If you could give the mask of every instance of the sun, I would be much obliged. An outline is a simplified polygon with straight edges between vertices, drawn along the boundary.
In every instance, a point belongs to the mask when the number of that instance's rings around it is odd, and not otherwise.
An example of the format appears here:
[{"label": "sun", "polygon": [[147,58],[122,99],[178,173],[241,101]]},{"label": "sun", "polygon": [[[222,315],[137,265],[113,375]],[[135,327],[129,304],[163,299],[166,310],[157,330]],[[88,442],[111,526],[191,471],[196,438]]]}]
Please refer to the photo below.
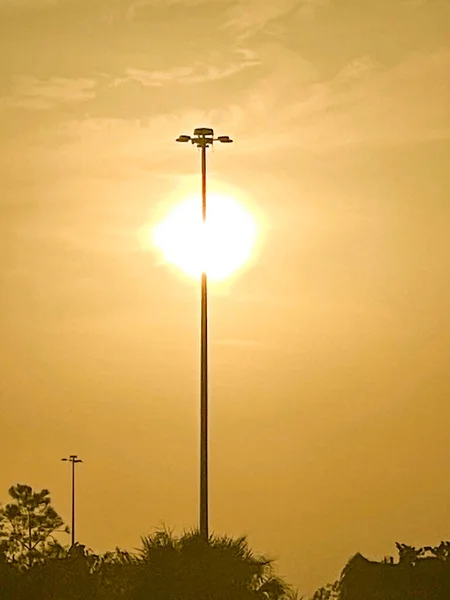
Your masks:
[{"label": "sun", "polygon": [[221,281],[243,268],[250,261],[256,241],[258,228],[255,219],[243,204],[229,196],[212,193],[207,196],[207,214],[206,223],[202,223],[201,200],[198,196],[193,196],[172,207],[159,223],[154,226],[152,234],[152,244],[162,254],[164,261],[176,266],[186,275],[197,278],[205,271],[211,281]]}]

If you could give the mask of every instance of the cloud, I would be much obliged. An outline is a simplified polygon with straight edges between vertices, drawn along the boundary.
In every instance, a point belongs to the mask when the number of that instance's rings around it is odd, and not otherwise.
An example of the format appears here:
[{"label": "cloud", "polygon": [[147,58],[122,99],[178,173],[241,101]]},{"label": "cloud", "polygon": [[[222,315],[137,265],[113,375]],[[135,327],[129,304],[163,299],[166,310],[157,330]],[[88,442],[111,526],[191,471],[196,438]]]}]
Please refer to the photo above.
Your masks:
[{"label": "cloud", "polygon": [[[271,147],[296,147],[306,152],[330,150],[358,145],[377,144],[395,144],[436,139],[448,139],[450,135],[450,81],[447,75],[450,71],[450,50],[446,49],[430,54],[413,54],[394,65],[387,67],[368,56],[356,57],[330,79],[320,79],[320,73],[309,71],[302,58],[281,48],[276,58],[280,68],[270,64],[268,74],[258,81],[241,101],[228,109],[234,120],[232,124],[236,138],[247,140],[256,153],[268,145],[254,132],[260,130],[263,138],[270,122]],[[252,132],[248,131],[248,114],[252,115]],[[287,76],[284,63],[291,76]],[[283,54],[287,56],[285,64]]]},{"label": "cloud", "polygon": [[387,68],[368,57],[358,58],[343,68],[332,80],[311,86],[309,97],[297,103],[290,115],[302,123],[306,135],[309,122],[315,131],[314,137],[324,142],[327,137],[331,144],[341,145],[370,142],[394,143],[447,137],[450,132],[450,122],[448,108],[450,104],[450,82],[446,74],[450,73],[450,50],[443,50],[429,55],[414,54],[395,65]]},{"label": "cloud", "polygon": [[[181,133],[188,133],[200,124],[209,124],[218,132],[222,131],[234,137],[233,156],[258,157],[268,154],[278,156],[277,150],[294,151],[296,157],[370,145],[390,145],[450,137],[450,82],[446,74],[450,71],[450,49],[427,55],[415,54],[388,68],[370,56],[360,56],[349,62],[330,78],[321,79],[320,72],[297,53],[272,44],[258,49],[258,59],[263,63],[250,86],[225,93],[207,108],[181,106],[166,110],[164,105],[155,105],[150,117],[139,119],[97,116],[88,118],[73,118],[57,125],[45,135],[44,147],[28,144],[27,148],[40,175],[52,172],[55,177],[75,176],[79,171],[116,180],[133,177],[146,177],[145,173],[157,173],[159,178],[174,177],[174,155],[180,150],[173,140]],[[33,78],[22,78],[16,90],[15,105],[44,109],[62,102],[85,100],[94,96],[95,84],[90,80],[48,80],[43,82]],[[170,72],[174,79],[185,81],[199,76],[199,71],[174,69]],[[162,78],[149,77],[143,84],[153,85]],[[247,54],[248,61],[257,60],[251,52]],[[145,72],[132,75],[145,78]],[[14,155],[8,150],[4,156]],[[11,157],[11,171],[15,168]]]},{"label": "cloud", "polygon": [[50,109],[60,104],[85,101],[94,98],[96,94],[95,89],[97,84],[95,80],[84,78],[77,78],[75,79],[54,77],[46,80],[42,80],[30,75],[16,77],[14,81],[13,92],[7,101],[7,105],[18,108],[22,108],[32,110],[45,110]]},{"label": "cloud", "polygon": [[160,87],[164,85],[173,83],[190,84],[209,82],[227,78],[244,70],[261,64],[255,53],[245,49],[240,49],[236,51],[239,59],[222,65],[202,63],[198,61],[191,65],[182,67],[177,67],[163,71],[159,70],[149,71],[140,69],[130,68],[126,69],[126,76],[122,78],[116,78],[113,85],[118,85],[132,81],[137,82],[144,86],[153,87]]},{"label": "cloud", "polygon": [[141,10],[148,7],[169,6],[176,6],[180,8],[188,8],[200,5],[213,4],[220,5],[223,9],[223,22],[220,27],[238,32],[241,36],[246,37],[256,33],[275,21],[287,17],[290,13],[294,12],[304,16],[313,16],[317,10],[329,4],[330,0],[237,0],[233,1],[227,0],[133,0],[126,10],[126,17],[130,20],[138,19]]},{"label": "cloud", "polygon": [[5,144],[0,144],[0,165],[10,177],[20,180],[23,169],[16,158],[19,153],[26,153],[30,169],[35,179],[46,181],[51,177],[54,182],[80,177],[105,178],[111,181],[127,180],[132,181],[145,181],[147,195],[150,180],[156,185],[156,180],[167,178],[173,179],[180,175],[180,167],[183,163],[178,162],[178,171],[174,169],[173,156],[180,152],[180,145],[175,143],[175,139],[181,134],[203,123],[214,123],[220,131],[221,115],[216,111],[197,111],[185,111],[181,114],[166,114],[140,119],[92,117],[86,118],[73,118],[62,122],[34,136],[31,131]]},{"label": "cloud", "polygon": [[228,14],[228,20],[225,25],[226,28],[230,28],[239,31],[243,37],[249,37],[266,28],[271,24],[281,19],[287,18],[290,14],[295,13],[305,16],[312,16],[318,9],[327,5],[330,0],[281,0],[265,2],[261,0],[238,0]]},{"label": "cloud", "polygon": [[133,20],[138,19],[140,11],[148,7],[170,7],[168,6],[190,7],[205,4],[209,5],[215,2],[216,4],[220,3],[224,4],[229,0],[131,0],[127,7],[126,5],[125,13],[127,20]]}]

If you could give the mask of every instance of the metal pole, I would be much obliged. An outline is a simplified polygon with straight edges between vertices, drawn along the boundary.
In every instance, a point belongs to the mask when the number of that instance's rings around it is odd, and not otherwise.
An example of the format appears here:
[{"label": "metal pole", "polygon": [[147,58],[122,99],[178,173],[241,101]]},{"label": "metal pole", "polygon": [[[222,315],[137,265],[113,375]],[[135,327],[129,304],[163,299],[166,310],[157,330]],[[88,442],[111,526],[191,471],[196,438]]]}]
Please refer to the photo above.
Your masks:
[{"label": "metal pole", "polygon": [[[208,323],[207,310],[208,306],[207,297],[207,279],[206,266],[204,266],[201,277],[201,394],[200,419],[201,423],[200,462],[200,534],[203,540],[207,542],[209,538],[208,515]],[[202,221],[204,227],[206,222],[206,144],[201,145],[202,187]],[[203,256],[204,259],[208,257]]]},{"label": "metal pole", "polygon": [[71,538],[71,546],[72,548],[75,544],[75,459],[73,458],[71,459],[72,465],[72,517]]},{"label": "metal pole", "polygon": [[[208,320],[207,311],[208,307],[207,292],[207,269],[204,265],[201,276],[201,372],[200,377],[201,391],[200,414],[200,536],[205,542],[209,542],[209,527],[208,520],[209,516],[208,493]],[[185,143],[190,142],[201,149],[202,200],[202,218],[204,233],[206,235],[205,225],[206,221],[206,149],[216,141],[223,143],[233,143],[229,136],[220,136],[215,139],[213,129],[203,127],[194,129],[194,135],[180,135],[176,141]],[[204,254],[208,251],[207,247],[202,249],[202,255],[204,259],[209,259]]]},{"label": "metal pole", "polygon": [[71,455],[68,457],[63,458],[60,460],[71,463],[71,497],[72,511],[71,518],[71,547],[75,546],[75,467],[77,463],[82,463],[83,461],[79,459],[77,455]]}]

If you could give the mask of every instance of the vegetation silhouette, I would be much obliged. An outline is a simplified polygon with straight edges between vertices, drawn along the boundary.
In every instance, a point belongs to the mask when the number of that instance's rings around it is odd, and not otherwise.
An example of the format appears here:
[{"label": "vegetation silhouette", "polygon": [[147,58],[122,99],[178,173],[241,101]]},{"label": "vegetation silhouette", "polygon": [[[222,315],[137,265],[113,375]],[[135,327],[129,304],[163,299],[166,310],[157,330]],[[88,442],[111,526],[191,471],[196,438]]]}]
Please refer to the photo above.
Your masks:
[{"label": "vegetation silhouette", "polygon": [[62,519],[51,505],[50,493],[46,488],[38,492],[34,492],[30,486],[22,484],[18,484],[10,487],[8,492],[12,501],[0,508],[0,550],[6,558],[22,567],[29,567],[38,562],[42,562],[47,556],[56,556],[63,550],[55,537],[55,533],[60,532],[68,533],[68,529],[64,524]]},{"label": "vegetation silhouette", "polygon": [[[0,508],[0,600],[300,600],[298,594],[281,578],[276,576],[272,559],[252,553],[246,538],[214,535],[206,542],[196,529],[177,535],[166,527],[142,538],[140,548],[130,552],[118,548],[100,555],[78,543],[69,548],[57,539],[57,534],[70,532],[52,505],[49,490],[34,491],[28,485],[18,484],[9,489],[11,502]],[[442,542],[438,545],[418,548],[397,542],[398,562],[392,558],[379,562],[370,561],[359,553],[353,556],[344,568],[339,579],[318,589],[310,600],[450,600],[450,542]]]},{"label": "vegetation silhouette", "polygon": [[338,600],[340,597],[340,581],[336,581],[325,585],[318,589],[312,596],[311,600]]},{"label": "vegetation silhouette", "polygon": [[347,564],[342,573],[339,587],[341,600],[448,600],[450,596],[450,542],[442,542],[438,547],[426,546],[422,548],[417,548],[400,543],[396,543],[397,550],[399,555],[397,564],[392,560],[380,562],[371,561],[357,553]]},{"label": "vegetation silhouette", "polygon": [[[244,536],[236,539],[225,536],[211,536],[208,543],[204,543],[197,529],[176,537],[166,528],[142,539],[142,548],[139,553],[140,567],[138,597],[144,597],[145,590],[152,590],[152,597],[156,600],[163,600],[167,598],[190,600],[198,600],[212,598],[219,600],[234,598],[238,600],[276,600],[287,595],[288,587],[282,580],[274,575],[271,561],[265,557],[253,555]],[[169,572],[172,577],[166,577]]]},{"label": "vegetation silhouette", "polygon": [[118,548],[99,556],[81,544],[76,544],[70,548],[61,544],[54,536],[57,531],[68,532],[61,519],[52,507],[48,490],[34,493],[30,486],[18,484],[9,489],[12,502],[0,509],[0,600],[131,600],[273,600],[283,600],[292,597],[291,587],[274,573],[273,560],[252,553],[245,537],[211,536],[206,543],[196,529],[177,536],[166,527],[142,538],[141,547],[134,552],[128,552]]}]

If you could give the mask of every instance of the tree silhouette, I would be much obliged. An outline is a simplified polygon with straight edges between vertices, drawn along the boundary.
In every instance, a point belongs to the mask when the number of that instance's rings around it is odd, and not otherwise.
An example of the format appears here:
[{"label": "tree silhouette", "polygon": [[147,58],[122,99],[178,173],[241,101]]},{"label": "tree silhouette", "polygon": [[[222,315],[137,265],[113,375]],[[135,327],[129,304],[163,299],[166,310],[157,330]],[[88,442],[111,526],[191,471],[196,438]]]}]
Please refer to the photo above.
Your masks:
[{"label": "tree silhouette", "polygon": [[439,545],[434,547],[430,546],[425,546],[423,549],[423,553],[439,559],[445,561],[450,561],[450,541],[442,541]]},{"label": "tree silhouette", "polygon": [[319,588],[312,596],[311,600],[335,600],[339,599],[340,595],[340,583],[341,582],[337,581],[332,583],[327,584]]},{"label": "tree silhouette", "polygon": [[420,558],[424,555],[424,548],[416,548],[403,543],[396,542],[396,547],[398,552],[399,558],[399,563],[403,565],[415,565]]},{"label": "tree silhouette", "polygon": [[274,574],[273,560],[255,554],[250,550],[246,537],[212,536],[205,542],[197,529],[175,537],[170,530],[163,528],[143,538],[141,548],[132,553],[117,549],[99,556],[78,543],[69,549],[61,545],[54,536],[58,532],[70,532],[51,504],[49,490],[34,491],[29,485],[17,484],[9,489],[11,501],[0,509],[0,600],[98,600],[231,600],[299,600],[288,585]]},{"label": "tree silhouette", "polygon": [[137,566],[134,598],[138,600],[150,598],[154,600],[222,600],[279,600],[288,596],[289,588],[283,581],[274,575],[272,561],[265,557],[253,555],[244,536],[235,539],[225,536],[211,536],[207,544],[201,537],[197,529],[177,537],[165,528],[142,539],[142,547],[138,553],[139,562]]},{"label": "tree silhouette", "polygon": [[97,598],[97,583],[98,577],[94,571],[94,565],[99,558],[80,544],[72,546],[62,557],[48,559],[44,562],[36,563],[33,567],[22,572],[18,594],[13,600],[22,600],[83,600]]},{"label": "tree silhouette", "polygon": [[406,544],[396,543],[399,556],[399,563],[387,562],[374,562],[368,560],[359,554],[355,555],[348,563],[342,573],[340,585],[342,600],[448,600],[450,596],[450,542],[442,542],[439,546],[418,548]]},{"label": "tree silhouette", "polygon": [[68,528],[64,526],[63,521],[52,506],[49,491],[45,489],[35,493],[29,485],[18,484],[10,487],[9,492],[12,502],[0,508],[0,548],[9,560],[22,567],[32,567],[35,563],[42,562],[47,557],[56,556],[62,552],[62,545],[54,538],[54,533],[61,532],[68,533]]},{"label": "tree silhouette", "polygon": [[134,554],[117,548],[113,551],[110,551],[98,557],[94,567],[94,572],[97,579],[97,600],[135,600],[134,591],[139,571],[139,558]]},{"label": "tree silhouette", "polygon": [[2,553],[0,553],[0,600],[10,600],[14,598],[13,594],[17,587],[18,580],[19,574],[12,566],[8,561],[6,556]]}]

